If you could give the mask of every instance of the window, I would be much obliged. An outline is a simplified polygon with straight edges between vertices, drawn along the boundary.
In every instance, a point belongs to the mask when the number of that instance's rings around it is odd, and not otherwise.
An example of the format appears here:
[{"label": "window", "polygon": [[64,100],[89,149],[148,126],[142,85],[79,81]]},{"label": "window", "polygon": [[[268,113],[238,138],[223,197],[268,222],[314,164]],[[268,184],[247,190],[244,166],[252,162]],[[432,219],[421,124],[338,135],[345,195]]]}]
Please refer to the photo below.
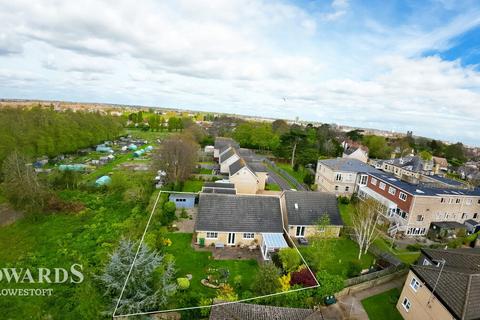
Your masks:
[{"label": "window", "polygon": [[296,237],[304,237],[305,231],[305,227],[303,226],[297,226],[296,229]]},{"label": "window", "polygon": [[479,204],[480,204],[480,199],[476,202]]},{"label": "window", "polygon": [[246,239],[254,239],[254,233],[243,233],[243,238]]},{"label": "window", "polygon": [[407,312],[409,312],[410,308],[411,308],[411,304],[409,300],[407,300],[409,299],[405,297],[402,303],[402,305]]},{"label": "window", "polygon": [[386,186],[386,184],[382,182],[380,182],[379,187],[380,189],[385,190]]},{"label": "window", "polygon": [[339,186],[335,186],[335,191],[338,191],[339,190]]},{"label": "window", "polygon": [[178,198],[174,200],[177,202],[186,202],[186,199],[182,199]]},{"label": "window", "polygon": [[337,173],[335,179],[335,181],[342,181],[342,175],[339,173]]},{"label": "window", "polygon": [[424,221],[424,216],[422,215],[417,215],[417,221]]},{"label": "window", "polygon": [[445,198],[442,197],[441,199],[441,203],[444,203],[445,202]]},{"label": "window", "polygon": [[473,219],[477,219],[478,215],[478,213],[474,213],[473,215]]},{"label": "window", "polygon": [[361,175],[360,184],[361,185],[366,185],[368,180],[368,176],[366,175]]},{"label": "window", "polygon": [[468,219],[468,214],[467,213],[463,213],[462,215],[462,219]]},{"label": "window", "polygon": [[390,186],[389,187],[388,191],[391,195],[395,195],[396,193],[396,189]]},{"label": "window", "polygon": [[[371,183],[372,185],[376,185],[377,183],[377,179],[372,177],[371,179]],[[480,204],[480,199],[479,202]]]},{"label": "window", "polygon": [[466,199],[465,205],[466,204],[467,205],[471,205],[472,203],[472,199]]},{"label": "window", "polygon": [[410,286],[416,293],[417,291],[420,286],[420,282],[414,277],[412,277],[412,279],[410,283]]},{"label": "window", "polygon": [[350,191],[349,190],[349,186],[346,186],[345,189],[346,192]]},{"label": "window", "polygon": [[449,202],[447,203],[452,204],[453,202],[453,198],[449,198]]},{"label": "window", "polygon": [[405,193],[401,192],[400,191],[399,197],[402,201],[406,201],[407,197],[407,195]]},{"label": "window", "polygon": [[457,198],[456,200],[456,204],[459,204],[461,201],[461,199]]},{"label": "window", "polygon": [[428,259],[425,258],[423,262],[423,265],[427,266],[432,264],[431,263]]},{"label": "window", "polygon": [[218,237],[218,232],[207,232],[206,237],[208,239],[217,239]]}]

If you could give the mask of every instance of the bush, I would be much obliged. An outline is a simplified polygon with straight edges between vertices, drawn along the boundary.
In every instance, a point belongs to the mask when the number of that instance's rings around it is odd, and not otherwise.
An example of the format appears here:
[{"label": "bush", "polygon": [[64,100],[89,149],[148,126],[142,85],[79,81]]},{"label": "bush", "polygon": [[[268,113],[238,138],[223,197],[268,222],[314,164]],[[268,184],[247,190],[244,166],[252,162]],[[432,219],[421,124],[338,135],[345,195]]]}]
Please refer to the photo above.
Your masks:
[{"label": "bush", "polygon": [[190,285],[190,281],[186,278],[177,278],[177,283],[180,290],[184,290],[188,289]]},{"label": "bush", "polygon": [[462,246],[464,239],[462,238],[457,238],[455,239],[454,239],[448,242],[447,246],[450,248],[458,248]]},{"label": "bush", "polygon": [[468,245],[476,240],[480,232],[476,232],[478,233],[474,233],[469,235],[465,237],[463,243],[466,245]]},{"label": "bush", "polygon": [[183,220],[184,219],[188,218],[188,215],[186,210],[184,209],[186,208],[182,208],[180,216]]},{"label": "bush", "polygon": [[282,268],[286,273],[294,271],[297,269],[301,262],[301,260],[300,256],[296,250],[297,249],[291,248],[282,248],[279,252],[279,257],[282,264]]},{"label": "bush", "polygon": [[346,205],[350,203],[350,199],[348,197],[344,196],[340,196],[338,199],[341,204],[345,204]]},{"label": "bush", "polygon": [[412,252],[419,251],[422,247],[422,245],[420,244],[409,244],[411,245],[407,245],[406,249],[409,251],[414,251]]},{"label": "bush", "polygon": [[327,296],[332,295],[338,292],[344,288],[344,280],[341,276],[329,274],[326,270],[320,270],[316,275],[318,281],[320,285],[315,291],[315,294],[321,299]]},{"label": "bush", "polygon": [[252,287],[253,292],[258,295],[262,295],[271,294],[277,292],[280,288],[280,284],[278,278],[280,274],[280,270],[272,263],[268,262],[260,266],[259,270],[253,282]]},{"label": "bush", "polygon": [[347,276],[350,278],[354,277],[359,276],[362,270],[361,262],[358,260],[353,260],[349,262],[347,272]]},{"label": "bush", "polygon": [[175,219],[175,215],[176,207],[175,203],[174,203],[170,201],[166,201],[163,205],[162,211],[161,222],[164,225],[168,225],[172,223]]},{"label": "bush", "polygon": [[281,291],[284,292],[289,291],[290,287],[291,275],[289,272],[288,274],[284,275],[279,278],[279,281],[281,285]]},{"label": "bush", "polygon": [[314,277],[308,268],[307,268],[302,269],[302,270],[294,272],[291,274],[291,278],[290,285],[301,285],[305,287],[311,287],[317,285],[317,283]]},{"label": "bush", "polygon": [[235,292],[233,288],[228,284],[222,284],[218,292],[217,299],[224,301],[234,301],[238,300],[238,296]]}]

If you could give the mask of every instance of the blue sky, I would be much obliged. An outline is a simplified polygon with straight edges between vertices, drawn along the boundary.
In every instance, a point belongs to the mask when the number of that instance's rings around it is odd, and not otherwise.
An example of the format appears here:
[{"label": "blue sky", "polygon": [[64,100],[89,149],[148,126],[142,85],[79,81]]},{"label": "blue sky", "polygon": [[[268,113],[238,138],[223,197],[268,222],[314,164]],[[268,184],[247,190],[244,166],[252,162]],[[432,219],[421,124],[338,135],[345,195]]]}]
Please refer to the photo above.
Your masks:
[{"label": "blue sky", "polygon": [[217,0],[201,1],[117,1],[113,2],[83,1],[0,1],[0,97],[104,102],[185,108],[294,119],[297,115],[301,119],[399,131],[413,130],[415,134],[480,146],[480,1],[374,1],[330,0],[306,1]]}]

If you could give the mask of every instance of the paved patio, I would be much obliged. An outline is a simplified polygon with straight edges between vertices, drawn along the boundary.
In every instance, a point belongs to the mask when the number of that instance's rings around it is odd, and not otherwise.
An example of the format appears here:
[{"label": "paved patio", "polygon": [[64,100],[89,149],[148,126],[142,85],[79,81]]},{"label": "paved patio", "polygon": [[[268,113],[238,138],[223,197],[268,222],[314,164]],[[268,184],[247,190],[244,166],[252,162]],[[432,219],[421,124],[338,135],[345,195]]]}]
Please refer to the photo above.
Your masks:
[{"label": "paved patio", "polygon": [[216,248],[213,246],[201,247],[192,241],[193,248],[197,251],[206,251],[211,252],[214,259],[217,260],[248,260],[250,259],[257,260],[259,263],[263,261],[260,249],[255,249],[251,250],[248,248],[232,247]]},{"label": "paved patio", "polygon": [[194,228],[197,215],[197,208],[194,208],[190,209],[185,209],[189,218],[180,218],[181,210],[182,209],[178,209],[176,213],[178,220],[174,225],[179,229],[175,232],[188,233],[192,233],[194,232]]}]

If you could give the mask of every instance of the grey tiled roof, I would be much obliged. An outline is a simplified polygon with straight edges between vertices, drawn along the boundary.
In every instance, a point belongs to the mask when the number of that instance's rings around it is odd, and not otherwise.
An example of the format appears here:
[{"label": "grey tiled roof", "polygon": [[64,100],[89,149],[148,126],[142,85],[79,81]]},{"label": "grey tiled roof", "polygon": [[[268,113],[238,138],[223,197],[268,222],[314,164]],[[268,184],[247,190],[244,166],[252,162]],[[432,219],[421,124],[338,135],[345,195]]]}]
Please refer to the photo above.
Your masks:
[{"label": "grey tiled roof", "polygon": [[220,163],[222,163],[226,160],[233,156],[236,152],[234,148],[230,148],[229,150],[224,153],[220,155],[219,160]]},{"label": "grey tiled roof", "polygon": [[310,191],[284,191],[288,220],[288,225],[314,225],[318,223],[320,218],[325,214],[329,216],[331,225],[343,225],[339,210],[336,196],[330,193]]},{"label": "grey tiled roof", "polygon": [[263,163],[259,162],[247,162],[249,167],[255,172],[268,172],[268,170],[266,166]]},{"label": "grey tiled roof", "polygon": [[242,168],[247,167],[247,165],[245,161],[241,158],[240,158],[229,166],[229,172],[230,176],[236,173],[242,169]]},{"label": "grey tiled roof", "polygon": [[201,231],[217,231],[240,232],[263,232],[282,233],[283,229],[280,205],[280,201],[279,197],[251,195],[236,195],[214,194],[200,193],[199,204],[197,219],[195,229]]},{"label": "grey tiled roof", "polygon": [[212,307],[209,320],[287,320],[322,320],[323,318],[320,312],[310,309],[290,308],[280,307],[261,305],[241,303],[235,303],[231,304],[221,305]]},{"label": "grey tiled roof", "polygon": [[467,226],[456,221],[439,221],[437,222],[431,222],[431,224],[443,229],[457,229],[461,228],[465,229],[466,227]]},{"label": "grey tiled roof", "polygon": [[202,193],[209,193],[226,194],[236,194],[236,189],[222,188],[204,187],[202,189]]},{"label": "grey tiled roof", "polygon": [[238,142],[237,142],[231,138],[223,137],[217,137],[216,139],[215,137],[214,147],[215,149],[219,149],[219,150],[226,146],[232,146],[236,148],[240,147],[239,146]]},{"label": "grey tiled roof", "polygon": [[206,187],[223,188],[227,188],[234,189],[235,187],[236,186],[232,183],[228,183],[212,182],[207,182],[202,186]]},{"label": "grey tiled roof", "polygon": [[381,172],[373,167],[359,160],[350,158],[337,158],[333,159],[329,159],[319,160],[319,163],[324,165],[330,168],[335,171],[352,172],[358,173],[359,172]]},{"label": "grey tiled roof", "polygon": [[468,320],[475,319],[479,319],[480,311],[480,250],[475,249],[427,250],[421,250],[429,259],[438,260],[445,259],[445,265],[440,275],[441,266],[429,265],[415,265],[410,268],[431,291],[435,288],[434,294],[451,313],[458,319],[463,319]]}]

